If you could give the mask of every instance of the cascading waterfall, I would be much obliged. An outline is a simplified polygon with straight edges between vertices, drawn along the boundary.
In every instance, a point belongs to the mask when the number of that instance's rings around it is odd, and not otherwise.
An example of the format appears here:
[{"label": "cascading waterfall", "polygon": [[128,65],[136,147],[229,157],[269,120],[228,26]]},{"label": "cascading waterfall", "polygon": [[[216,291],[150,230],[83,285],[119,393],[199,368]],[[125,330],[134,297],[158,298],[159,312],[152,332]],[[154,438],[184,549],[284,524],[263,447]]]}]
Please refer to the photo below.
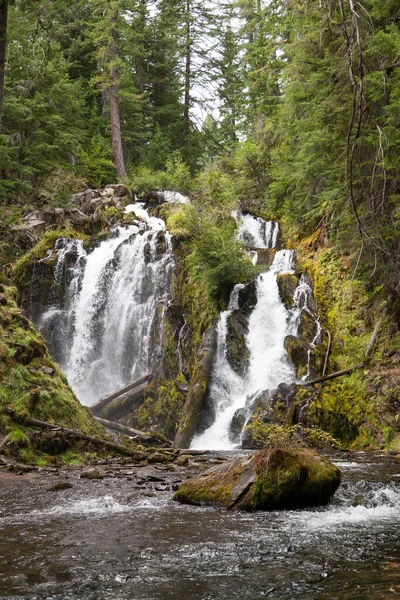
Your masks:
[{"label": "cascading waterfall", "polygon": [[278,251],[269,271],[259,276],[257,280],[257,303],[249,318],[249,326],[246,342],[250,352],[250,361],[249,368],[245,376],[241,377],[233,370],[227,358],[226,351],[227,318],[237,307],[235,300],[237,293],[237,287],[233,290],[229,308],[221,314],[218,326],[217,356],[209,387],[209,395],[216,405],[216,417],[214,423],[202,434],[194,438],[191,448],[228,449],[235,447],[229,437],[229,429],[234,413],[245,405],[246,398],[260,390],[276,388],[280,383],[290,383],[295,381],[294,370],[288,359],[284,346],[285,337],[293,332],[293,320],[280,299],[277,283],[277,274],[294,272],[294,252],[289,250]]},{"label": "cascading waterfall", "polygon": [[260,218],[247,214],[243,214],[237,211],[233,211],[232,216],[238,221],[238,238],[252,248],[267,249],[276,248],[279,234],[279,224],[276,222],[267,222]]},{"label": "cascading waterfall", "polygon": [[[86,251],[81,241],[60,239],[57,244],[58,256],[52,293],[53,303],[42,316],[38,325],[48,340],[53,354],[57,358],[78,398],[85,404],[90,404],[107,394],[152,370],[153,361],[160,358],[163,311],[171,299],[171,277],[174,264],[170,235],[165,230],[165,224],[162,220],[149,216],[141,202],[128,206],[126,212],[134,212],[138,219],[133,225],[115,228],[111,238],[102,242],[91,252]],[[61,295],[64,299],[61,308],[55,299]],[[58,292],[64,278],[66,289]]]}]

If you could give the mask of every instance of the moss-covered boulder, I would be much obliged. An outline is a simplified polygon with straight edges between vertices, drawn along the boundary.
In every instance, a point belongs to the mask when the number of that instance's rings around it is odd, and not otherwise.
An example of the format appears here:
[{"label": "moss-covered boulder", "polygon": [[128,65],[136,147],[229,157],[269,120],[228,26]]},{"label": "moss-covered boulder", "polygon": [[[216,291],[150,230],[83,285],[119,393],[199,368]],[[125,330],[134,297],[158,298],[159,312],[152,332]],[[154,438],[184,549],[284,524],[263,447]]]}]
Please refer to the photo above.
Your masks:
[{"label": "moss-covered boulder", "polygon": [[315,343],[314,341],[317,335],[318,331],[318,323],[315,316],[306,310],[302,310],[300,317],[300,320],[298,330],[298,336],[302,339],[310,343]]},{"label": "moss-covered boulder", "polygon": [[195,477],[184,482],[174,496],[174,500],[183,503],[205,505],[234,510],[263,510],[292,509],[324,505],[328,503],[340,484],[340,470],[327,459],[312,451],[303,449],[278,449],[266,450],[216,466]]},{"label": "moss-covered boulder", "polygon": [[289,358],[291,362],[295,368],[296,372],[296,376],[299,380],[307,373],[308,367],[308,362],[309,356],[308,354],[310,347],[308,343],[292,335],[289,335],[285,337],[284,346],[288,354]]},{"label": "moss-covered boulder", "polygon": [[242,311],[234,311],[228,315],[227,322],[226,349],[226,357],[233,370],[240,375],[243,376],[248,369],[249,363],[250,353],[246,343],[246,338],[248,331],[248,315]]},{"label": "moss-covered boulder", "polygon": [[299,279],[297,275],[289,273],[285,273],[277,275],[277,282],[280,298],[283,303],[287,309],[291,309],[294,304],[294,294],[296,289],[298,285]]}]

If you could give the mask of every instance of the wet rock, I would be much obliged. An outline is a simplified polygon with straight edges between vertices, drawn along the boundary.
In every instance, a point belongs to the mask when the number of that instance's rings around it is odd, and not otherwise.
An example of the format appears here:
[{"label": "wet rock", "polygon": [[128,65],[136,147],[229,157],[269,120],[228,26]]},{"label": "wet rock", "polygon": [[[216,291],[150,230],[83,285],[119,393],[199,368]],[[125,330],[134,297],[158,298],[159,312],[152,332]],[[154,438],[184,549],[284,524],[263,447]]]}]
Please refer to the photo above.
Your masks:
[{"label": "wet rock", "polygon": [[257,283],[255,279],[241,289],[238,294],[238,306],[240,310],[248,314],[253,310],[257,303]]},{"label": "wet rock", "polygon": [[315,317],[306,310],[303,310],[300,316],[300,320],[298,330],[298,336],[302,339],[312,344],[318,332],[318,324]]},{"label": "wet rock", "polygon": [[259,265],[271,266],[274,260],[276,252],[276,251],[275,247],[271,249],[258,249],[257,252],[257,260],[256,264]]},{"label": "wet rock", "polygon": [[280,298],[283,303],[287,309],[291,309],[294,304],[294,294],[296,289],[298,285],[299,279],[297,275],[287,273],[277,275],[277,282]]},{"label": "wet rock", "polygon": [[100,473],[100,471],[94,468],[83,471],[80,476],[80,478],[84,479],[93,480],[100,480],[104,478],[104,474]]},{"label": "wet rock", "polygon": [[64,482],[53,485],[45,491],[53,492],[54,491],[61,491],[73,488],[73,486],[71,483],[67,482]]},{"label": "wet rock", "polygon": [[246,411],[245,407],[240,409],[236,410],[232,419],[230,426],[229,436],[232,442],[238,441],[241,433],[243,429],[246,422]]},{"label": "wet rock", "polygon": [[74,227],[79,228],[85,225],[90,221],[90,217],[77,208],[72,208],[67,211],[66,210],[66,215]]},{"label": "wet rock", "polygon": [[303,508],[327,504],[340,484],[340,470],[327,459],[309,450],[274,449],[261,451],[250,456],[218,465],[183,483],[173,497],[176,501],[187,504],[205,505],[234,510],[267,510]]},{"label": "wet rock", "polygon": [[250,354],[246,342],[246,338],[248,331],[248,314],[243,311],[233,311],[227,318],[226,352],[227,359],[234,371],[243,377],[249,366]]},{"label": "wet rock", "polygon": [[285,337],[284,346],[292,363],[296,370],[296,376],[299,380],[307,373],[308,367],[308,352],[310,348],[309,344],[303,340],[291,335]]}]

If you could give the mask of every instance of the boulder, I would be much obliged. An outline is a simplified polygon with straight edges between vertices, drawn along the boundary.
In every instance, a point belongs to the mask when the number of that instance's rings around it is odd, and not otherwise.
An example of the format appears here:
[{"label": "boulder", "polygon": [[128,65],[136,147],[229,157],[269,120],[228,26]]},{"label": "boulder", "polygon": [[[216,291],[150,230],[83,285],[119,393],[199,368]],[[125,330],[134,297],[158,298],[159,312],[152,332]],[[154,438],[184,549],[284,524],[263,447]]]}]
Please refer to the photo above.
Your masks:
[{"label": "boulder", "polygon": [[287,309],[291,309],[294,304],[294,294],[299,282],[298,276],[288,273],[287,273],[277,275],[277,282],[280,298],[283,303]]},{"label": "boulder", "polygon": [[80,478],[84,479],[95,480],[99,480],[104,478],[104,475],[98,470],[94,468],[93,468],[85,470],[81,473]]},{"label": "boulder", "polygon": [[324,505],[328,503],[340,484],[340,470],[327,459],[310,450],[300,449],[278,449],[264,450],[251,455],[218,465],[184,482],[174,495],[173,500],[186,504],[205,505],[234,510],[262,510],[295,509]]},{"label": "boulder", "polygon": [[313,343],[318,332],[318,324],[316,319],[311,313],[306,310],[302,310],[300,317],[300,320],[298,330],[298,336],[302,339],[310,343]]},{"label": "boulder", "polygon": [[80,210],[76,208],[72,208],[66,211],[66,213],[67,218],[68,218],[73,226],[78,228],[83,226],[90,221],[90,217]]},{"label": "boulder", "polygon": [[243,311],[235,311],[228,315],[227,322],[226,349],[226,357],[233,370],[241,376],[243,376],[248,369],[250,357],[250,353],[246,343],[246,336],[248,332],[248,314]]},{"label": "boulder", "polygon": [[271,266],[274,260],[276,252],[275,248],[268,249],[264,248],[266,249],[257,249],[257,260],[256,265],[268,266],[269,267]]},{"label": "boulder", "polygon": [[257,281],[253,280],[248,284],[241,289],[238,294],[238,308],[249,315],[257,303],[258,298],[257,289]]},{"label": "boulder", "polygon": [[284,346],[292,363],[295,368],[296,372],[296,376],[299,380],[307,373],[308,367],[308,353],[310,349],[310,346],[307,342],[292,335],[289,335],[285,337]]}]

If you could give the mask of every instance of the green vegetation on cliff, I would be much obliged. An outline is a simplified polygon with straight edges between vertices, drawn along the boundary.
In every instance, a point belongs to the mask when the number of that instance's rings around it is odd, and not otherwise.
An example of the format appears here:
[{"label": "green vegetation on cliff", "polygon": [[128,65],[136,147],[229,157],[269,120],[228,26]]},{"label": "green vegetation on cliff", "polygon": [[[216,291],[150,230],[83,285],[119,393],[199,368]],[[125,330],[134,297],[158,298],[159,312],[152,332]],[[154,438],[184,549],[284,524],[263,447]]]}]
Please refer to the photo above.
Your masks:
[{"label": "green vegetation on cliff", "polygon": [[[88,409],[81,405],[69,387],[65,377],[49,355],[44,341],[18,307],[15,300],[16,292],[15,288],[1,286],[0,291],[0,410],[10,408],[21,420],[25,416],[36,419],[59,424],[82,433],[98,435],[102,430]],[[3,413],[0,417],[0,431],[7,434],[15,428],[12,417]]]}]

